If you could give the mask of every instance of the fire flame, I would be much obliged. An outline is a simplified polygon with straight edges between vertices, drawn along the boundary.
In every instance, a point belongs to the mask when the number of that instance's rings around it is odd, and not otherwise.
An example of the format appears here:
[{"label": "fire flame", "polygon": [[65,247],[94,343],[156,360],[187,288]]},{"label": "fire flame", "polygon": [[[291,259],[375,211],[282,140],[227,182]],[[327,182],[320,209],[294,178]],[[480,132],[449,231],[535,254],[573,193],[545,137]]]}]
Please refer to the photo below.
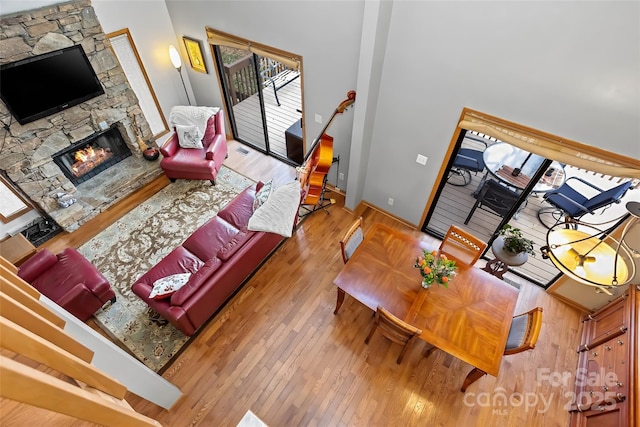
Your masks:
[{"label": "fire flame", "polygon": [[85,149],[78,150],[74,155],[75,160],[79,162],[83,162],[92,161],[104,155],[104,149],[99,147],[97,151],[92,147],[90,146]]},{"label": "fire flame", "polygon": [[75,176],[80,176],[92,169],[113,155],[110,149],[100,148],[102,147],[95,148],[91,146],[87,146],[86,148],[78,150],[74,154],[75,163],[70,167]]}]

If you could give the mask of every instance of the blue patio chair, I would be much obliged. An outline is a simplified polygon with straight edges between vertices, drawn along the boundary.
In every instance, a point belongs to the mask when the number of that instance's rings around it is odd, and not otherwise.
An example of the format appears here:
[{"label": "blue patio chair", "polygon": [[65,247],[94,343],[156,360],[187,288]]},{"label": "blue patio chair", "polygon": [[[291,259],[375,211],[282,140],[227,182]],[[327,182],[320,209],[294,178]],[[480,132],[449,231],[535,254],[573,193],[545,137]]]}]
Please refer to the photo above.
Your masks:
[{"label": "blue patio chair", "polygon": [[[465,186],[472,182],[471,172],[477,173],[483,171],[485,167],[483,156],[484,151],[468,148],[460,148],[457,153],[448,175],[447,182],[452,185],[459,186]],[[465,137],[484,144],[486,149],[486,142],[480,139],[467,136]]]},{"label": "blue patio chair", "polygon": [[[607,190],[604,190],[581,178],[577,177],[570,177],[558,189],[548,192],[544,196],[544,200],[553,206],[541,208],[538,212],[538,220],[549,229],[549,225],[542,219],[544,214],[551,214],[556,222],[564,216],[567,224],[574,223],[587,214],[593,214],[596,210],[609,207],[612,203],[619,203],[626,192],[631,186],[631,181],[625,182]],[[599,193],[589,198],[570,185],[571,180],[578,181],[599,192]]]}]

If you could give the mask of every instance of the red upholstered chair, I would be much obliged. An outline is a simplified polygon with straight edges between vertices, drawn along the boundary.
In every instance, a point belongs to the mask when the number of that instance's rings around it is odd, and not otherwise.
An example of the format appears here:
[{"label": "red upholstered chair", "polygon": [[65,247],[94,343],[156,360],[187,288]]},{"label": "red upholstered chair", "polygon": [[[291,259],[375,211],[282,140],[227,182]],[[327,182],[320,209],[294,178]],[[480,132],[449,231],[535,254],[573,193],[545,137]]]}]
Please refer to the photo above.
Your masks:
[{"label": "red upholstered chair", "polygon": [[174,131],[172,137],[159,149],[163,156],[160,165],[168,178],[172,181],[180,179],[210,180],[215,186],[215,180],[224,160],[227,156],[227,149],[223,110],[220,110],[208,120],[205,134],[202,140],[203,149],[189,148],[183,148],[179,145],[178,136]]},{"label": "red upholstered chair", "polygon": [[30,284],[40,292],[84,322],[106,303],[110,301],[115,302],[116,296],[108,281],[86,258],[73,248],[68,248],[56,255],[46,249],[42,249],[22,264],[18,270],[18,276]]}]

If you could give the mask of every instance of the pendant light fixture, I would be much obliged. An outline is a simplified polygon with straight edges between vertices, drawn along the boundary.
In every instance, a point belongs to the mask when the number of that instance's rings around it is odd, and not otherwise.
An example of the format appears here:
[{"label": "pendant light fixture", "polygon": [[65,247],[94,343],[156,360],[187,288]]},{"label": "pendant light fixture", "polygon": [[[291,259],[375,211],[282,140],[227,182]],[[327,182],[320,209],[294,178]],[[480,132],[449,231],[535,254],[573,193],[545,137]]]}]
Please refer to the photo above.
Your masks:
[{"label": "pendant light fixture", "polygon": [[571,278],[581,283],[595,287],[599,291],[612,295],[611,290],[628,283],[634,278],[636,270],[634,258],[640,257],[640,250],[626,241],[632,230],[640,227],[640,202],[631,201],[626,204],[627,213],[623,216],[631,215],[618,240],[611,235],[615,227],[604,230],[599,229],[596,224],[590,224],[579,220],[571,223],[558,222],[548,230],[546,240],[547,245],[541,248],[543,258],[548,259],[562,272]]}]

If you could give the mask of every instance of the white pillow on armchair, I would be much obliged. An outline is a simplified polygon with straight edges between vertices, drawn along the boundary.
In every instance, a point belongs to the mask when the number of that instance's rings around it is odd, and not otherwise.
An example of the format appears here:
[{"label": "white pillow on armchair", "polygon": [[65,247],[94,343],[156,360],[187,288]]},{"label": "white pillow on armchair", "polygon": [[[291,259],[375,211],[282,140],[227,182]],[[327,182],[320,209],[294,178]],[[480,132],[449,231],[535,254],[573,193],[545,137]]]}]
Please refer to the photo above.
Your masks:
[{"label": "white pillow on armchair", "polygon": [[177,125],[175,126],[179,144],[183,148],[188,148],[203,149],[203,145],[202,140],[203,135],[200,132],[197,126],[193,125],[188,126],[186,125]]}]

